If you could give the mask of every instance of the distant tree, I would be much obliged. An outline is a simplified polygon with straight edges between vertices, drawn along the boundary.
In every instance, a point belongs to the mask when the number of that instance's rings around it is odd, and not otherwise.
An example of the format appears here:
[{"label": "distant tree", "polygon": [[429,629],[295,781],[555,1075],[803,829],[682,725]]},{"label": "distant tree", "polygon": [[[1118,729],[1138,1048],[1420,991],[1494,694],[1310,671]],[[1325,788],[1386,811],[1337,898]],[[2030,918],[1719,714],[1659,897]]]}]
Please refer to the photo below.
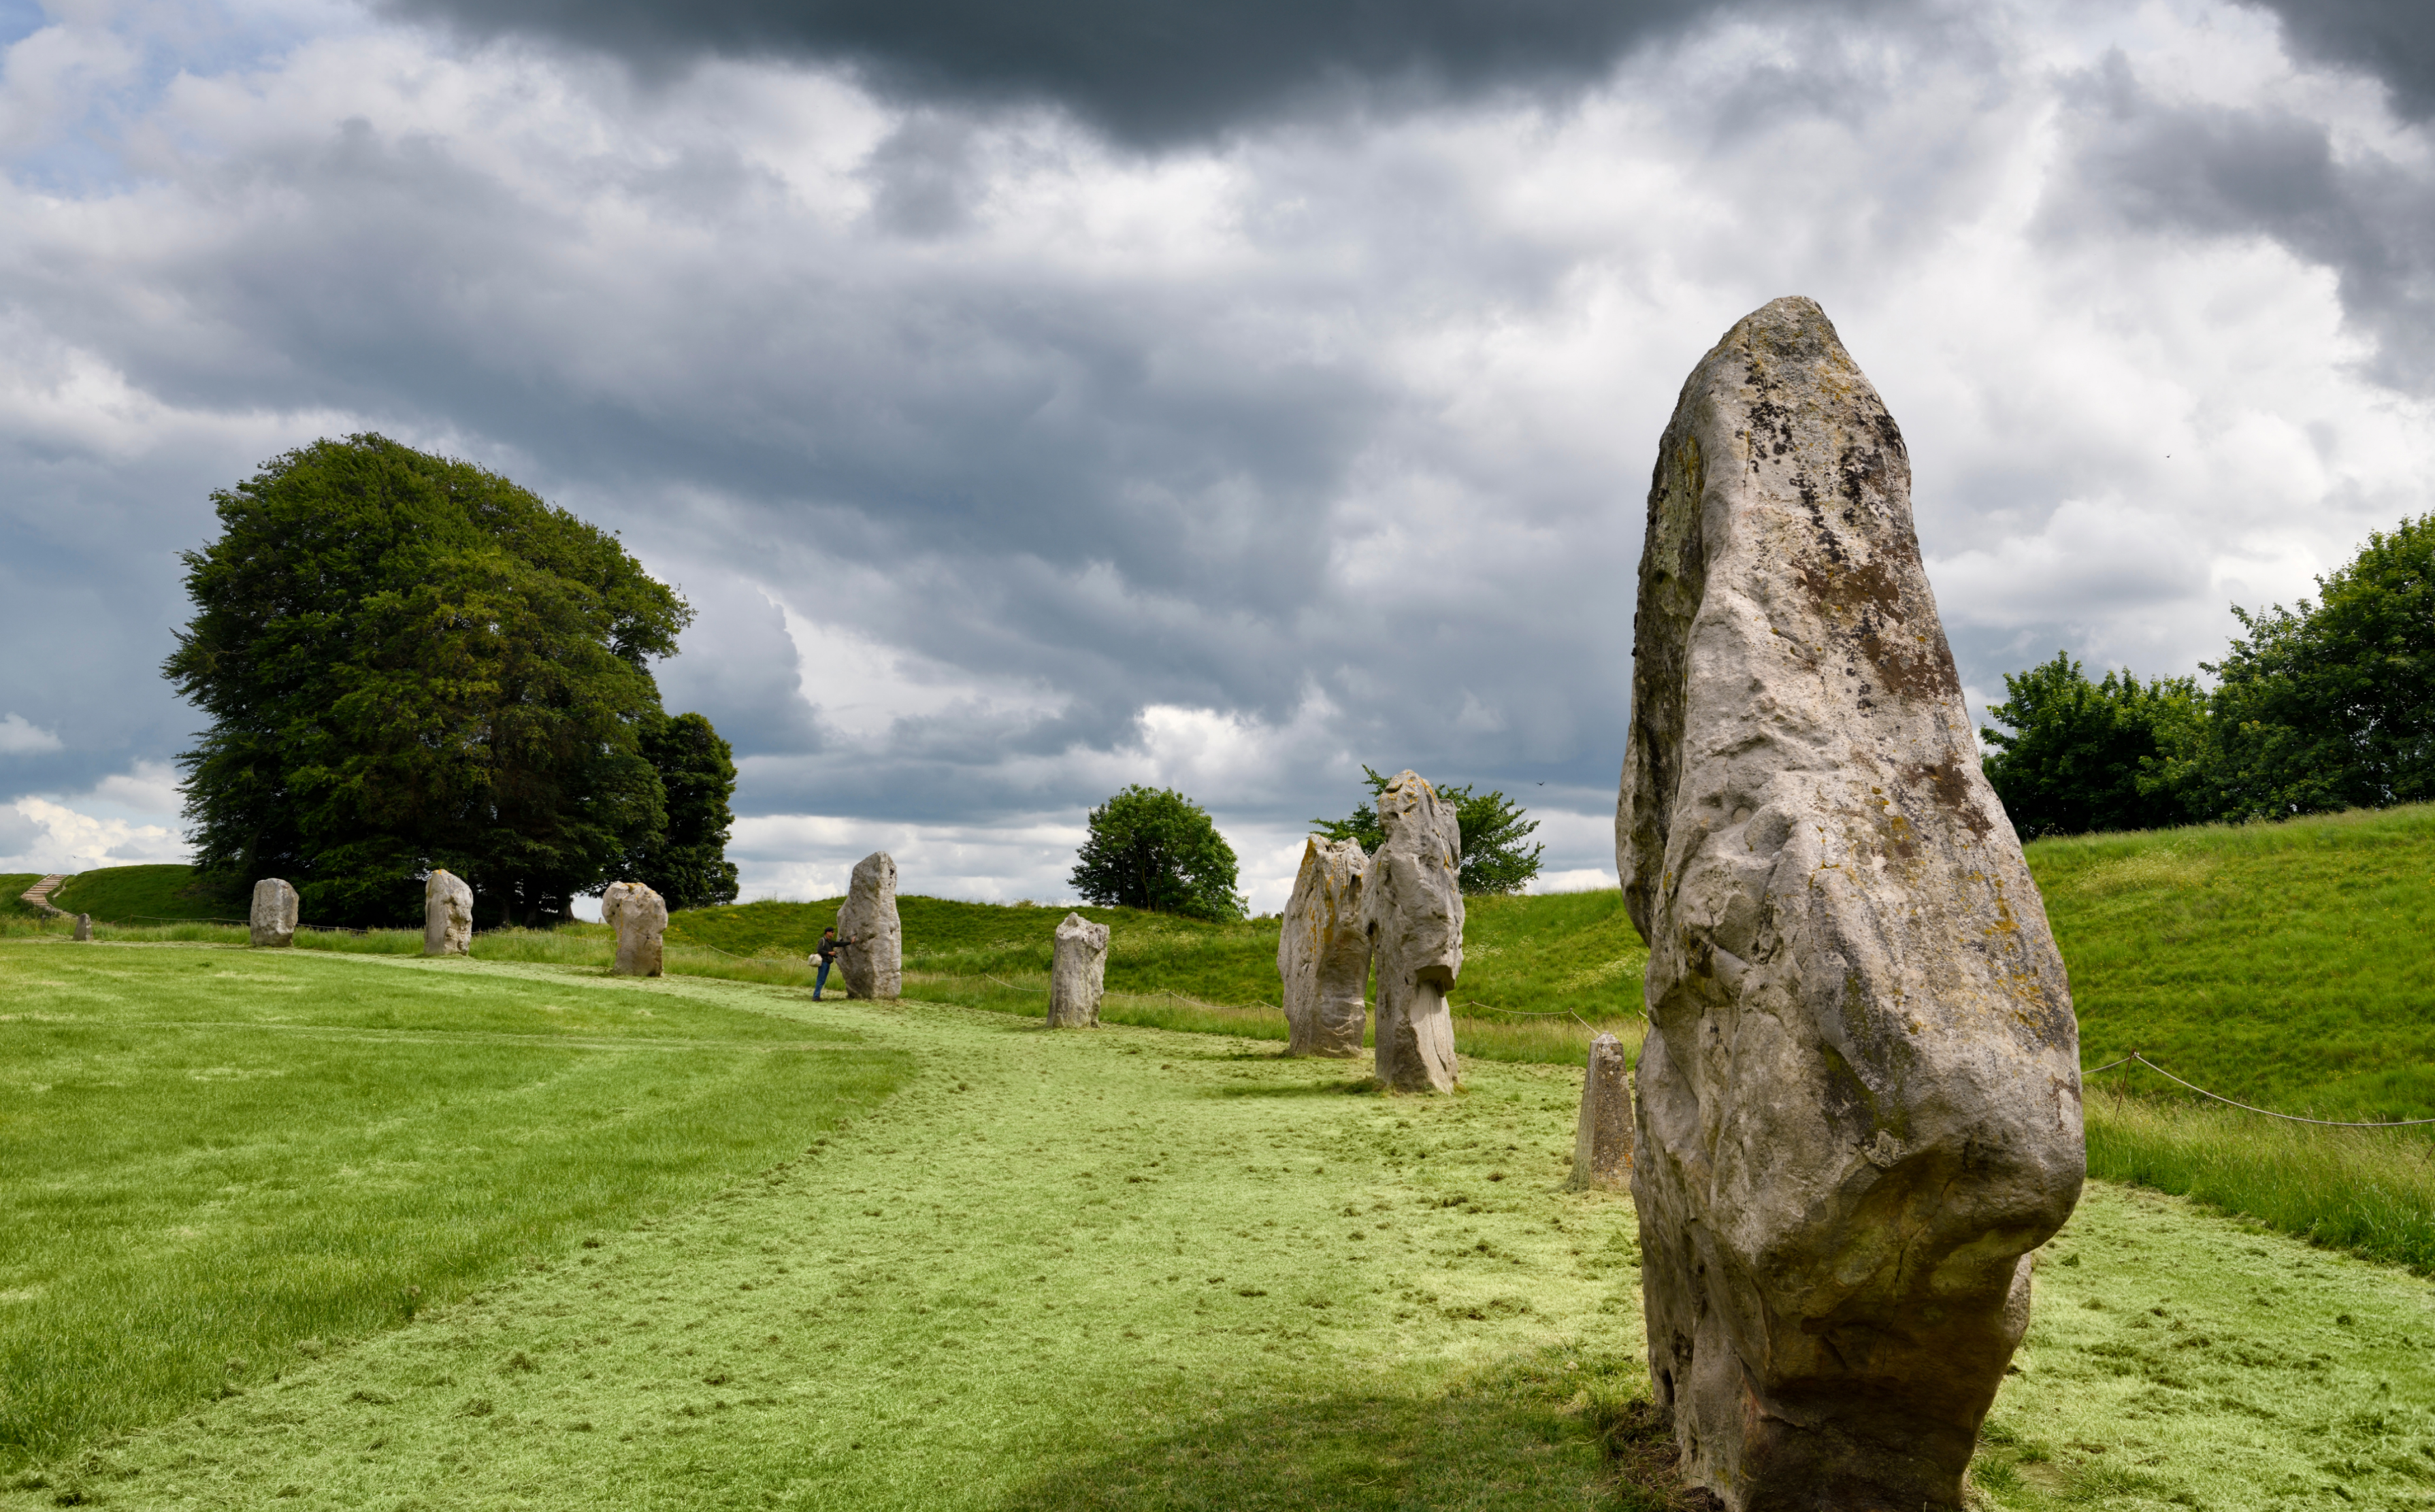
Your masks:
[{"label": "distant tree", "polygon": [[736,778],[732,747],[698,712],[670,716],[648,713],[639,724],[640,749],[659,776],[665,797],[665,826],[648,836],[624,868],[625,875],[647,884],[662,895],[670,910],[732,903],[739,893],[737,868],[723,855],[733,824],[731,802]]},{"label": "distant tree", "polygon": [[[1544,845],[1523,846],[1539,822],[1526,817],[1528,812],[1495,789],[1482,795],[1468,785],[1436,787],[1440,799],[1455,806],[1461,846],[1459,885],[1464,894],[1508,894],[1521,891],[1540,871]],[[1372,795],[1344,820],[1313,819],[1311,823],[1330,840],[1354,840],[1373,855],[1384,842],[1383,829],[1374,809],[1374,799],[1391,781],[1365,764],[1363,770]]]},{"label": "distant tree", "polygon": [[2234,607],[2245,630],[2222,662],[2202,666],[2219,679],[2202,722],[2192,726],[2167,764],[2173,784],[2210,817],[2239,819],[2435,799],[2435,512],[2370,537],[2352,562],[2318,581],[2321,599],[2254,614]]},{"label": "distant tree", "polygon": [[1235,890],[1238,860],[1205,811],[1177,791],[1130,785],[1090,812],[1086,837],[1069,882],[1085,901],[1106,906],[1126,906],[1216,920],[1240,919],[1246,902]]},{"label": "distant tree", "polygon": [[667,786],[643,745],[646,729],[665,718],[648,661],[672,653],[691,610],[606,534],[494,473],[366,434],[291,451],[237,488],[214,494],[222,534],[201,551],[183,554],[195,610],[164,672],[212,721],[181,762],[199,868],[233,883],[280,874],[299,885],[307,917],[337,923],[416,918],[421,875],[442,866],[470,881],[482,923],[562,919],[573,897],[605,886],[611,867],[637,854],[683,854],[694,876],[712,822],[668,836]]},{"label": "distant tree", "polygon": [[2143,684],[2126,670],[2092,682],[2069,655],[2060,652],[2053,661],[2025,672],[2006,675],[2007,701],[1987,711],[2008,730],[1980,729],[1989,747],[1982,765],[2018,833],[2024,836],[2160,828],[2189,821],[2193,815],[2164,771],[2164,762],[2197,714],[2198,690],[2193,679],[2161,679]]}]

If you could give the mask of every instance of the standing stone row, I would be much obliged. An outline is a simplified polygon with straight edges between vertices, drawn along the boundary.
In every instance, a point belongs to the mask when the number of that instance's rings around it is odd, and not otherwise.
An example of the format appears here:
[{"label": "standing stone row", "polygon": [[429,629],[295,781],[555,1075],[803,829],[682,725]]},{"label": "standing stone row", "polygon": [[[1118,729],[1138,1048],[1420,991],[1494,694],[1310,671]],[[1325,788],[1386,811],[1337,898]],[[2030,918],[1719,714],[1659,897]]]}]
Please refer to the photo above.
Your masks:
[{"label": "standing stone row", "polygon": [[1374,1066],[1379,1084],[1398,1091],[1452,1092],[1459,1079],[1447,997],[1460,973],[1464,905],[1459,885],[1460,836],[1454,810],[1423,778],[1407,769],[1390,781],[1375,801],[1384,838],[1375,855],[1365,855],[1357,843],[1308,841],[1281,928],[1278,963],[1289,1032],[1288,1054],[1356,1057],[1363,1039],[1365,985],[1373,960],[1378,973]]}]

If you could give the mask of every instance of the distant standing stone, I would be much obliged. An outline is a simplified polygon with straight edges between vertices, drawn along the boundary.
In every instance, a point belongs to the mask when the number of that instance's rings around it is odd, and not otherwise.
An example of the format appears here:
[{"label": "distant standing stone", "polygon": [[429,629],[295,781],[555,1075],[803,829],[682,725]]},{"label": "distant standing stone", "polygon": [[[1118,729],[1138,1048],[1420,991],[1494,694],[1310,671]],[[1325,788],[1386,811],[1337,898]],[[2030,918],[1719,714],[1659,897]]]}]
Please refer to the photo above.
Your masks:
[{"label": "distant standing stone", "polygon": [[663,938],[668,917],[664,899],[652,888],[638,883],[619,882],[605,888],[602,899],[602,919],[613,929],[616,942],[612,974],[654,977],[663,975]]},{"label": "distant standing stone", "polygon": [[474,899],[470,885],[445,869],[434,868],[427,879],[425,893],[424,955],[468,955],[473,924],[472,913]]},{"label": "distant standing stone", "polygon": [[862,859],[853,869],[847,899],[838,917],[838,930],[845,944],[840,963],[848,997],[859,999],[897,999],[902,991],[902,929],[896,902],[896,864],[884,850]]},{"label": "distant standing stone", "polygon": [[89,942],[93,939],[91,915],[78,913],[76,917],[73,937],[76,941]]},{"label": "distant standing stone", "polygon": [[1105,957],[1110,939],[1110,927],[1085,919],[1078,913],[1069,913],[1055,931],[1049,1008],[1046,1022],[1048,1027],[1097,1027],[1099,1023],[1099,1007],[1103,994]]},{"label": "distant standing stone", "polygon": [[1459,885],[1459,832],[1454,810],[1414,771],[1400,772],[1379,795],[1375,805],[1386,838],[1368,867],[1362,917],[1376,960],[1375,1072],[1381,1085],[1398,1091],[1452,1091],[1459,1078],[1446,998],[1460,971],[1464,906]]},{"label": "distant standing stone", "polygon": [[1633,1153],[1633,1119],[1624,1047],[1613,1034],[1599,1033],[1589,1046],[1586,1077],[1579,1114],[1571,1183],[1576,1188],[1621,1191],[1629,1189]]},{"label": "distant standing stone", "polygon": [[300,904],[298,892],[285,880],[268,878],[257,881],[253,890],[249,919],[250,945],[260,948],[282,948],[291,945],[299,921]]},{"label": "distant standing stone", "polygon": [[1361,1053],[1372,948],[1362,921],[1363,893],[1370,860],[1356,840],[1324,842],[1308,838],[1294,887],[1284,913],[1278,954],[1283,1007],[1289,1025],[1287,1055],[1355,1058]]}]

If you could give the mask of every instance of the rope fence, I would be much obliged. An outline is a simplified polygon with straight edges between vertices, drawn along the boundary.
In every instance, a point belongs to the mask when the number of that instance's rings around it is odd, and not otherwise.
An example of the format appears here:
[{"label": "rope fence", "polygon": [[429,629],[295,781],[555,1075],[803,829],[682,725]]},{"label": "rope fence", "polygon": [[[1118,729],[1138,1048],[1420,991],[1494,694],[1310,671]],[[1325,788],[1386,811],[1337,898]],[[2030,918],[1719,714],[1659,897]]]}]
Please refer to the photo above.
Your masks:
[{"label": "rope fence", "polygon": [[2323,1127],[2375,1128],[2395,1128],[2435,1125],[2435,1118],[2378,1121],[2341,1121],[2312,1118],[2275,1111],[2240,1102],[2200,1087],[2167,1070],[2135,1050],[2130,1054],[2105,1065],[2081,1072],[2083,1078],[2134,1062],[2202,1096],[2251,1112],[2284,1121]]}]

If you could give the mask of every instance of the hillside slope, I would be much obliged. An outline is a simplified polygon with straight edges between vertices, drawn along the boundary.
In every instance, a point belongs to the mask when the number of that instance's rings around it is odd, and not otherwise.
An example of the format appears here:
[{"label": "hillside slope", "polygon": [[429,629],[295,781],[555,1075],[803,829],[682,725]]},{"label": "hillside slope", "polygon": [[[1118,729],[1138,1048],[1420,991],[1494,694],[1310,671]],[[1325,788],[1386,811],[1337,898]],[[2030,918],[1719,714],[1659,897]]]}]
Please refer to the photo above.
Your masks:
[{"label": "hillside slope", "polygon": [[[1597,1022],[1636,1013],[1646,952],[1623,911],[1619,890],[1468,900],[1463,974],[1455,995],[1459,1004],[1546,1013],[1577,1012]],[[1073,909],[1112,928],[1106,986],[1120,992],[1170,990],[1218,1003],[1248,1005],[1277,1002],[1276,953],[1281,924],[1273,918],[1218,924],[1121,908]],[[1049,969],[1055,927],[1066,908],[976,903],[905,895],[899,899],[908,972],[968,976],[1037,974]],[[803,954],[834,920],[842,898],[807,903],[761,902],[678,913],[671,920],[668,938],[742,954]]]},{"label": "hillside slope", "polygon": [[73,875],[52,897],[53,904],[70,914],[84,913],[103,921],[129,922],[218,919],[243,921],[247,902],[199,887],[192,868],[181,864],[159,864],[98,868]]},{"label": "hillside slope", "polygon": [[[2435,804],[2265,823],[2040,840],[2026,849],[2068,968],[2081,1026],[2082,1064],[2098,1066],[2136,1049],[2208,1089],[2295,1112],[2370,1118],[2435,1116]],[[2141,1072],[2132,1085],[2152,1091],[2166,1084]]]}]

